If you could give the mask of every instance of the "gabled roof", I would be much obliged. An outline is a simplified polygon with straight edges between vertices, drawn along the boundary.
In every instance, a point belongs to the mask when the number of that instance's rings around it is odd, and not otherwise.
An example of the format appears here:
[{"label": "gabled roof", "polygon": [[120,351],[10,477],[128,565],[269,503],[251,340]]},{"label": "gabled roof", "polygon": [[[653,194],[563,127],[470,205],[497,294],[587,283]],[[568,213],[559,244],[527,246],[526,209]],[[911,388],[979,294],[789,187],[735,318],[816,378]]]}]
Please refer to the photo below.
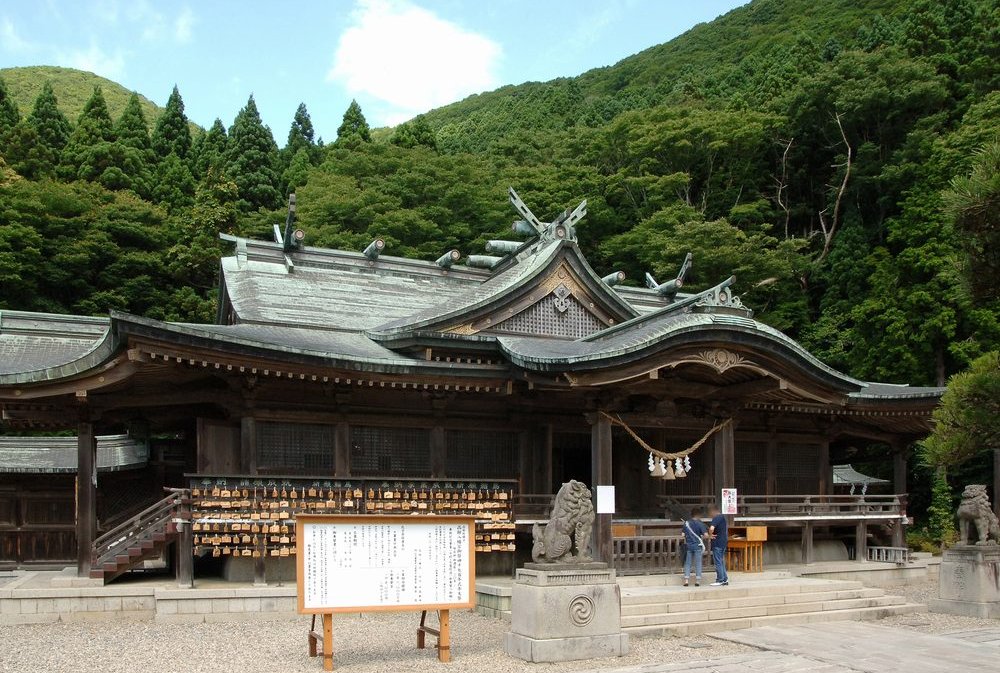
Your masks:
[{"label": "gabled roof", "polygon": [[559,292],[566,298],[570,297],[594,318],[594,326],[599,329],[639,316],[638,311],[600,279],[583,257],[574,241],[558,239],[538,242],[521,250],[504,269],[471,291],[461,294],[453,299],[415,313],[405,318],[389,322],[367,332],[373,339],[388,344],[420,334],[437,333],[468,335],[501,329],[501,324],[536,305],[552,293]]}]

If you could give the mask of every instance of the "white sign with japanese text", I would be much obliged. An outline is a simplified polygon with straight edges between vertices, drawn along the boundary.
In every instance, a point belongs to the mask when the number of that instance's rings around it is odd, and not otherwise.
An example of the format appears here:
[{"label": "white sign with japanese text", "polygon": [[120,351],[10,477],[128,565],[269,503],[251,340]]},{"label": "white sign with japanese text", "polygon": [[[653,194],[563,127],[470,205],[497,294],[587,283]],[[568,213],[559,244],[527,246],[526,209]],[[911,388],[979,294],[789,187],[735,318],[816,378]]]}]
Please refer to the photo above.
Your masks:
[{"label": "white sign with japanese text", "polygon": [[470,517],[431,516],[427,517],[340,517],[319,516],[298,516],[297,529],[299,552],[299,608],[301,612],[331,612],[359,610],[421,609],[427,605],[437,609],[471,607],[474,603],[474,520]]},{"label": "white sign with japanese text", "polygon": [[733,515],[737,514],[737,488],[724,488],[721,492],[721,499],[722,503],[721,510],[722,514],[727,515]]}]

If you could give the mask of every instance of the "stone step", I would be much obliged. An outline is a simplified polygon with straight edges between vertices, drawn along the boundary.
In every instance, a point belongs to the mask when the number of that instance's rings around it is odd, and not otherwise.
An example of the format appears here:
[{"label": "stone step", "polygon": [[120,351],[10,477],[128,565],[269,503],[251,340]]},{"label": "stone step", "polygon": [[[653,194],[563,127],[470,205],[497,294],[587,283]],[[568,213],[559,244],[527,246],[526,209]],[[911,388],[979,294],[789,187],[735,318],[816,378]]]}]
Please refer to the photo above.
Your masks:
[{"label": "stone step", "polygon": [[722,587],[701,586],[697,588],[691,587],[640,587],[622,588],[622,605],[633,605],[649,603],[670,603],[680,601],[695,600],[745,598],[783,594],[811,593],[821,591],[842,591],[864,589],[862,582],[835,580],[796,580],[750,582]]},{"label": "stone step", "polygon": [[[674,601],[668,599],[654,603],[623,604],[621,612],[623,616],[627,616],[666,612],[678,612],[698,609],[703,610],[819,602],[855,599],[876,598],[886,595],[882,590],[864,588],[832,591],[819,591],[787,594],[779,593],[768,595],[741,597],[726,597],[715,594],[712,598],[696,596],[694,600]],[[700,589],[691,588],[692,592],[700,591]]]},{"label": "stone step", "polygon": [[708,620],[704,620],[662,625],[651,625],[622,628],[633,637],[651,636],[675,636],[679,637],[766,626],[782,626],[841,621],[877,620],[890,616],[926,612],[927,606],[920,604],[902,602],[898,604],[846,609],[833,609],[817,612]]},{"label": "stone step", "polygon": [[[617,575],[617,583],[624,588],[638,586],[680,586],[684,579],[679,572],[671,573],[643,575]],[[741,582],[752,581],[766,581],[790,579],[797,579],[796,575],[786,570],[766,570],[758,573],[750,573],[730,572],[730,576]],[[714,570],[706,565],[704,569],[704,577],[709,580],[714,577]]]},{"label": "stone step", "polygon": [[806,615],[843,610],[887,607],[904,604],[905,600],[901,597],[889,596],[873,597],[820,602],[713,609],[696,609],[622,617],[622,627],[636,627],[677,624],[788,615]]}]

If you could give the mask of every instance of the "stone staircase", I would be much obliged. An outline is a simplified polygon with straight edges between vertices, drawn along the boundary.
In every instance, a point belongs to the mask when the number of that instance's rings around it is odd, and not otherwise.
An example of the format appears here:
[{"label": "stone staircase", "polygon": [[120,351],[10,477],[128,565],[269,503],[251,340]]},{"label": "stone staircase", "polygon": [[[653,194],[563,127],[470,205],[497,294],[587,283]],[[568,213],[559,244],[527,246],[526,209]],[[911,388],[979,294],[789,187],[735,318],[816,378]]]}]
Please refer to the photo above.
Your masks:
[{"label": "stone staircase", "polygon": [[860,582],[837,580],[803,579],[770,572],[770,577],[753,579],[752,574],[733,577],[733,583],[726,587],[682,587],[678,576],[620,577],[623,629],[634,636],[649,635],[685,636],[763,626],[792,625],[848,620],[874,620],[889,616],[926,611],[926,605],[907,603],[904,598],[888,595],[881,589],[865,588]]}]

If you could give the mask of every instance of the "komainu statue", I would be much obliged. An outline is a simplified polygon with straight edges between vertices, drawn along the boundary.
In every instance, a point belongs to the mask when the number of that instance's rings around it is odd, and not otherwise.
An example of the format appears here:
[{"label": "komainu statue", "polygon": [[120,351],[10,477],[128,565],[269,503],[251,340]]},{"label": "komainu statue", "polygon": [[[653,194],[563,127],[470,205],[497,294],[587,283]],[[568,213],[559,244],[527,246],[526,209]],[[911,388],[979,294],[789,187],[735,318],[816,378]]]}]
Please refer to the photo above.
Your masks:
[{"label": "komainu statue", "polygon": [[562,486],[554,498],[548,523],[543,526],[536,523],[533,528],[533,538],[532,557],[535,562],[545,563],[564,562],[583,562],[590,561],[589,546],[595,514],[591,498],[591,490],[584,484],[575,480],[571,480]]},{"label": "komainu statue", "polygon": [[966,545],[970,544],[970,524],[974,524],[977,530],[979,539],[976,544],[983,545],[1000,542],[1000,525],[996,516],[992,510],[985,485],[967,485],[963,491],[961,503],[957,511],[960,528],[960,534],[959,545]]}]

